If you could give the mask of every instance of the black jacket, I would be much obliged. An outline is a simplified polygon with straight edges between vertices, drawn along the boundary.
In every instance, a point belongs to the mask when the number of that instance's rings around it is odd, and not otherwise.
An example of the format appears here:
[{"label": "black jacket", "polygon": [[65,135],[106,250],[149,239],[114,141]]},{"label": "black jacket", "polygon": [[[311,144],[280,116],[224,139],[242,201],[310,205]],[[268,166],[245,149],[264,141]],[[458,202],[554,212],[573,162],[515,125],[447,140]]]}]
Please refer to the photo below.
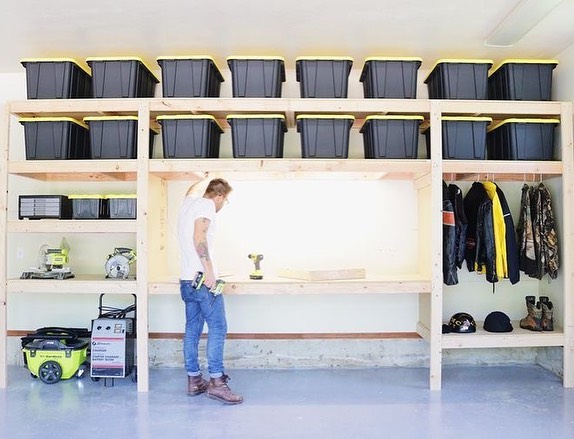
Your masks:
[{"label": "black jacket", "polygon": [[489,197],[481,182],[474,182],[464,198],[464,210],[468,222],[465,252],[465,259],[467,263],[467,267],[469,271],[475,271],[475,263],[480,271],[484,266],[487,281],[493,283],[498,281],[498,277],[496,271],[496,266],[492,200]]},{"label": "black jacket", "polygon": [[497,186],[496,191],[502,207],[505,223],[506,232],[505,236],[507,259],[507,265],[508,277],[511,283],[514,284],[520,280],[520,268],[519,251],[514,224],[507,201],[504,194],[501,189]]}]

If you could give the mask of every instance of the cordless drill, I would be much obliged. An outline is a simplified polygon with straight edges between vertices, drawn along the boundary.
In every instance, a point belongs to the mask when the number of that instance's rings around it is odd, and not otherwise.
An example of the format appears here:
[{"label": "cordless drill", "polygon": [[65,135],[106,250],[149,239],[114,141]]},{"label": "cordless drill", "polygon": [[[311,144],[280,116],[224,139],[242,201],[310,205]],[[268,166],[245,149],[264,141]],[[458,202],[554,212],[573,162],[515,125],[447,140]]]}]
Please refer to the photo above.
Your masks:
[{"label": "cordless drill", "polygon": [[254,262],[255,267],[254,271],[249,275],[250,279],[255,280],[259,280],[263,279],[263,275],[260,268],[260,262],[263,258],[263,254],[258,254],[252,253],[247,256]]}]

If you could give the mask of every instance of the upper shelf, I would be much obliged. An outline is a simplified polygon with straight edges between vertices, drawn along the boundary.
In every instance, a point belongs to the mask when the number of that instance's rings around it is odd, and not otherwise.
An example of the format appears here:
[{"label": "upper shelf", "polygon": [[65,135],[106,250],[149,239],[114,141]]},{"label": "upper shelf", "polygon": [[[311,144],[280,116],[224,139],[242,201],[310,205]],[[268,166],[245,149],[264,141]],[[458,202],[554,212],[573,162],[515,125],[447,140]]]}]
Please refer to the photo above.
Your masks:
[{"label": "upper shelf", "polygon": [[14,175],[18,175],[36,179],[38,180],[63,181],[71,180],[72,181],[82,180],[87,181],[135,181],[137,174],[137,160],[26,160],[24,161],[12,161],[8,163],[8,173]]},{"label": "upper shelf", "polygon": [[13,101],[9,103],[9,112],[18,116],[24,117],[65,115],[79,118],[92,115],[133,115],[141,111],[149,111],[151,118],[165,114],[212,114],[226,126],[225,117],[231,113],[276,113],[285,115],[289,127],[294,127],[297,114],[308,113],[347,113],[355,116],[357,126],[369,114],[414,114],[428,116],[432,113],[476,115],[488,115],[498,120],[507,116],[560,116],[563,102],[545,101],[494,101],[460,100],[396,99],[348,99],[262,98],[136,98],[134,99],[86,99]]}]

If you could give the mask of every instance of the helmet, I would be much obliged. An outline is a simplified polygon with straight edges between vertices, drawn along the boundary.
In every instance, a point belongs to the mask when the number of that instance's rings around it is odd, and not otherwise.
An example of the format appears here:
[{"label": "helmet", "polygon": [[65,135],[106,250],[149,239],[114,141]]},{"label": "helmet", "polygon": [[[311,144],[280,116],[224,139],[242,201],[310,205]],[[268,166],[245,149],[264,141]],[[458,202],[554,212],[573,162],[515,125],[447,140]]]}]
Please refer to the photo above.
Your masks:
[{"label": "helmet", "polygon": [[484,322],[484,329],[489,332],[512,332],[513,328],[511,321],[508,315],[500,311],[494,311],[488,314]]},{"label": "helmet", "polygon": [[449,323],[452,332],[457,333],[474,333],[476,330],[476,324],[472,316],[467,313],[461,312],[453,315],[450,320]]}]

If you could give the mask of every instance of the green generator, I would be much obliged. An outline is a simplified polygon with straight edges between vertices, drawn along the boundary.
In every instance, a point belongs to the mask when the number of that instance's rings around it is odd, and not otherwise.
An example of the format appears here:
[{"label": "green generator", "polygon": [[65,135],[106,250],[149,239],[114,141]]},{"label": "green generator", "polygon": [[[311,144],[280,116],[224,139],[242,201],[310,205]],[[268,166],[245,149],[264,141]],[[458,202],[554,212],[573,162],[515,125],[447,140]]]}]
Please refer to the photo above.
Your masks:
[{"label": "green generator", "polygon": [[82,338],[89,337],[88,329],[68,328],[58,328],[50,327],[38,329],[35,333],[22,337],[22,350],[25,364],[34,378],[38,378],[46,384],[53,384],[63,379],[68,379],[72,377],[83,378],[88,367],[87,364],[89,341]]}]

